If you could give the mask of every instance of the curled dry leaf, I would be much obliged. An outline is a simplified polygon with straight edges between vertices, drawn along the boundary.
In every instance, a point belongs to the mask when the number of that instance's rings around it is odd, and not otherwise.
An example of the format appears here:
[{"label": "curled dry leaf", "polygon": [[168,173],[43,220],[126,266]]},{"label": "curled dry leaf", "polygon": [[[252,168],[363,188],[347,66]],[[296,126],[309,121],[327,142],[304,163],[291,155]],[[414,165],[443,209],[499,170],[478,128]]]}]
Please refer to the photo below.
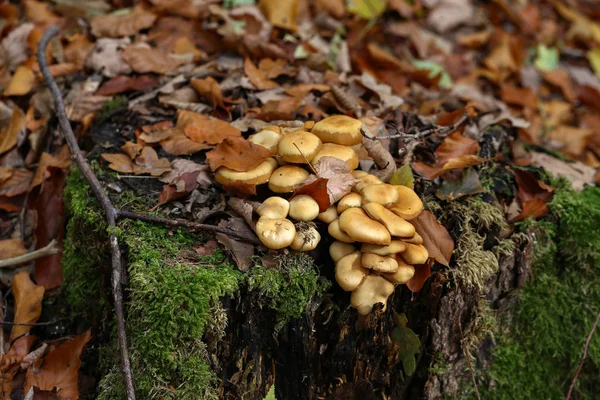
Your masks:
[{"label": "curled dry leaf", "polygon": [[410,221],[418,234],[422,236],[423,240],[423,244],[429,252],[429,256],[431,257],[441,264],[447,266],[449,265],[454,248],[454,241],[446,229],[439,223],[434,215],[429,210],[424,210],[417,218]]},{"label": "curled dry leaf", "polygon": [[0,131],[0,154],[2,154],[13,148],[17,144],[18,135],[25,127],[27,123],[25,114],[15,105],[12,112],[12,116],[9,123]]},{"label": "curled dry leaf", "polygon": [[206,154],[206,157],[212,171],[216,171],[219,167],[223,166],[236,171],[247,171],[257,167],[266,159],[270,156],[270,151],[264,147],[253,143],[241,137],[227,137],[217,147]]},{"label": "curled dry leaf", "polygon": [[[357,182],[352,175],[350,170],[344,161],[334,157],[323,157],[313,166],[318,176],[313,175],[309,176],[305,181],[300,184],[298,189],[294,194],[305,194],[298,191],[307,185],[312,184],[320,179],[325,179],[327,192],[329,199],[329,203],[325,209],[331,204],[334,204],[347,194],[351,192],[352,188]],[[319,185],[312,187],[311,192],[317,196],[316,200],[321,197],[322,191]],[[326,202],[322,201],[320,206]]]},{"label": "curled dry leaf", "polygon": [[[11,285],[13,293],[15,305],[15,311],[14,322],[21,323],[35,323],[41,314],[42,306],[42,301],[45,290],[43,286],[35,284],[30,278],[28,270],[20,270],[13,278]],[[14,325],[11,331],[11,340],[29,332],[32,326],[18,325]]]},{"label": "curled dry leaf", "polygon": [[[138,137],[138,142],[146,144],[152,144],[157,143],[169,138],[173,133],[172,129],[173,125],[171,121],[162,121],[152,125],[145,125],[140,127],[141,132]],[[141,148],[138,150],[141,151]]]},{"label": "curled dry leaf", "polygon": [[144,29],[151,27],[154,23],[156,19],[156,15],[140,7],[135,7],[132,11],[126,14],[121,14],[117,15],[113,14],[103,15],[93,17],[90,21],[91,31],[94,36],[99,37],[109,37],[116,38],[133,35]]},{"label": "curled dry leaf", "polygon": [[180,61],[172,57],[162,49],[131,46],[129,46],[125,49],[124,49],[121,55],[123,59],[131,68],[134,72],[141,73],[150,73],[165,74],[174,70],[180,65]]},{"label": "curled dry leaf", "polygon": [[533,174],[519,169],[514,170],[516,180],[518,187],[518,198],[521,204],[521,212],[515,217],[511,221],[519,221],[529,217],[538,218],[546,214],[549,210],[547,203],[552,199],[554,192],[553,188],[537,180]]},{"label": "curled dry leaf", "polygon": [[220,108],[225,108],[223,100],[222,92],[218,82],[210,76],[204,79],[191,79],[190,84],[199,95],[206,100],[211,104],[213,108],[222,107]]},{"label": "curled dry leaf", "polygon": [[133,172],[137,175],[149,173],[153,176],[159,176],[166,172],[171,171],[171,164],[167,158],[159,158],[155,150],[151,147],[146,146],[142,149],[141,154],[136,157],[133,167]]},{"label": "curled dry leaf", "polygon": [[[12,393],[13,378],[21,366],[20,363],[29,352],[31,348],[37,339],[37,337],[28,335],[26,336],[21,336],[15,340],[13,342],[9,350],[6,354],[1,355],[0,370],[2,373],[2,390],[3,394],[8,394]],[[3,396],[3,399],[9,399],[10,397]]]},{"label": "curled dry leaf", "polygon": [[264,90],[273,89],[279,87],[277,83],[267,78],[252,62],[249,58],[246,58],[244,62],[244,71],[246,75],[249,79],[252,84],[259,90]]},{"label": "curled dry leaf", "polygon": [[110,163],[108,167],[113,170],[118,172],[125,173],[133,173],[133,163],[131,159],[126,155],[121,153],[117,153],[113,154],[104,153],[100,155],[104,160]]},{"label": "curled dry leaf", "polygon": [[120,149],[129,156],[129,157],[132,161],[137,155],[139,155],[143,147],[142,145],[129,141],[127,141]]},{"label": "curled dry leaf", "polygon": [[303,182],[300,187],[294,191],[293,197],[299,195],[307,195],[311,197],[316,201],[319,206],[319,212],[325,212],[330,205],[332,204],[329,195],[327,188],[328,179],[324,178],[317,178],[310,183],[304,184]]},{"label": "curled dry leaf", "polygon": [[14,238],[12,239],[8,239],[0,240],[0,259],[7,259],[19,256],[24,254],[28,252],[22,239],[18,238]]},{"label": "curled dry leaf", "polygon": [[421,290],[424,285],[426,281],[431,275],[431,267],[429,263],[421,265],[414,265],[415,273],[411,279],[405,285],[413,292],[417,292]]}]

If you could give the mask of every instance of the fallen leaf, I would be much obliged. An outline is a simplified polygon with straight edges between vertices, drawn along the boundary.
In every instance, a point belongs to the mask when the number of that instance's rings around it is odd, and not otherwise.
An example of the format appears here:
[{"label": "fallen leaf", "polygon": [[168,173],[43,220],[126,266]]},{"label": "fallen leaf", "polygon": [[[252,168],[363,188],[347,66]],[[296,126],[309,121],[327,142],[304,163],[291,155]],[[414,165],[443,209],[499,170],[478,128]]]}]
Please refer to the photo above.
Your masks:
[{"label": "fallen leaf", "polygon": [[221,89],[218,82],[210,76],[204,79],[191,79],[190,84],[199,95],[210,103],[213,108],[222,107],[220,108],[225,108],[222,94]]},{"label": "fallen leaf", "polygon": [[285,1],[273,0],[259,0],[259,7],[269,22],[275,26],[295,32],[298,28],[296,24],[296,18],[298,14],[299,4],[299,0],[289,0]]},{"label": "fallen leaf", "polygon": [[12,176],[13,172],[13,168],[9,166],[0,166],[0,184],[3,183],[8,180]]},{"label": "fallen leaf", "polygon": [[404,313],[399,314],[394,311],[393,314],[393,319],[397,326],[392,331],[390,335],[390,340],[396,344],[399,348],[398,356],[402,362],[406,375],[410,376],[416,371],[416,362],[415,355],[419,353],[421,344],[419,338],[407,325],[408,319]]},{"label": "fallen leaf", "polygon": [[181,174],[174,182],[174,184],[165,185],[158,198],[158,204],[161,205],[166,203],[183,197],[187,195],[198,187],[197,178],[201,171],[194,171]]},{"label": "fallen leaf", "polygon": [[544,184],[536,179],[533,174],[519,169],[514,169],[515,176],[518,188],[518,198],[521,204],[522,211],[510,221],[519,221],[529,217],[538,218],[546,214],[549,210],[547,204],[553,197],[554,188]]},{"label": "fallen leaf", "polygon": [[437,1],[434,9],[430,11],[427,20],[428,25],[438,32],[441,33],[445,33],[461,25],[468,23],[474,16],[474,7],[472,2],[467,0],[442,0],[438,2]]},{"label": "fallen leaf", "polygon": [[409,164],[405,164],[395,171],[389,181],[389,184],[394,185],[399,185],[406,186],[414,190],[414,176],[411,168]]},{"label": "fallen leaf", "polygon": [[90,41],[86,35],[81,34],[77,34],[70,38],[69,37],[69,42],[64,48],[64,57],[66,62],[75,64],[79,69],[83,69],[85,66],[88,58],[94,50],[95,44]]},{"label": "fallen leaf", "polygon": [[168,153],[176,156],[193,154],[201,150],[211,148],[208,145],[196,142],[187,137],[182,129],[175,126],[167,139],[160,142],[161,147]]},{"label": "fallen leaf", "polygon": [[0,240],[0,259],[7,259],[19,256],[27,253],[29,251],[25,247],[23,240],[19,238],[15,238],[13,239],[8,239]]},{"label": "fallen leaf", "polygon": [[131,159],[127,155],[120,153],[108,154],[110,153],[104,153],[100,155],[104,160],[110,163],[108,167],[113,170],[118,172],[125,173],[133,173],[133,163]]},{"label": "fallen leaf", "polygon": [[143,29],[151,27],[154,23],[156,19],[156,15],[138,6],[134,8],[131,12],[127,13],[101,15],[93,17],[90,19],[91,33],[97,37],[108,37],[117,38],[134,35]]},{"label": "fallen leaf", "polygon": [[458,44],[468,47],[472,49],[477,49],[488,43],[491,36],[493,32],[492,30],[482,30],[482,31],[461,35],[458,36],[457,41]]},{"label": "fallen leaf", "polygon": [[205,164],[198,164],[190,160],[184,159],[175,159],[172,163],[172,170],[159,178],[160,182],[177,185],[178,179],[184,174],[192,172],[198,172],[197,181],[200,187],[207,188],[213,184],[213,180],[209,174],[209,166]]},{"label": "fallen leaf", "polygon": [[260,206],[261,202],[253,202],[245,200],[240,198],[233,197],[228,199],[227,204],[231,209],[241,216],[248,225],[255,231],[255,223],[253,219],[253,214],[254,210]]},{"label": "fallen leaf", "polygon": [[129,65],[134,72],[141,73],[150,73],[165,74],[174,70],[179,66],[181,62],[172,57],[166,52],[164,50],[155,48],[139,47],[132,45],[124,49],[121,54],[122,59]]},{"label": "fallen leaf", "polygon": [[128,155],[131,160],[135,159],[136,156],[139,155],[143,147],[142,145],[129,141],[127,141],[120,149],[125,153]]},{"label": "fallen leaf", "polygon": [[[174,133],[172,121],[163,121],[150,125],[145,125],[140,127],[141,132],[138,137],[138,143],[151,144],[158,143],[171,137],[172,134]],[[141,147],[139,149],[133,148],[130,150],[141,152]],[[138,133],[136,130],[136,135]]]},{"label": "fallen leaf", "polygon": [[2,376],[2,392],[1,390],[2,399],[10,400],[10,394],[12,393],[13,379],[15,374],[19,372],[21,360],[29,353],[30,349],[38,338],[34,336],[26,335],[28,336],[21,336],[14,341],[13,342],[9,350],[6,354],[2,354],[0,361]]},{"label": "fallen leaf", "polygon": [[72,163],[70,150],[68,146],[64,145],[59,153],[56,157],[46,152],[42,153],[38,166],[30,187],[32,189],[39,185],[43,184],[43,182],[51,176],[52,172],[50,169],[54,168],[63,169],[63,170],[69,167]]},{"label": "fallen leaf", "polygon": [[351,0],[347,2],[347,10],[349,13],[357,15],[362,18],[368,20],[372,20],[376,18],[382,14],[386,10],[387,0]]},{"label": "fallen leaf", "polygon": [[251,109],[247,115],[257,119],[260,119],[268,122],[278,120],[295,120],[298,109],[303,101],[303,97],[288,97],[275,101],[276,100],[269,101],[261,108],[259,112],[253,114]]},{"label": "fallen leaf", "polygon": [[62,19],[50,10],[50,4],[45,2],[40,2],[33,0],[24,0],[22,3],[24,7],[26,18],[37,25],[48,26],[59,25]]},{"label": "fallen leaf", "polygon": [[537,166],[543,167],[555,177],[564,177],[568,179],[575,190],[583,190],[585,185],[593,185],[596,172],[595,168],[590,167],[580,162],[575,162],[569,163],[544,153],[534,152],[529,153],[531,164]]},{"label": "fallen leaf", "polygon": [[244,62],[244,72],[249,79],[252,84],[259,90],[266,90],[276,88],[280,86],[277,83],[271,80],[264,76],[262,72],[255,66],[249,58],[246,58]]},{"label": "fallen leaf", "polygon": [[247,197],[256,195],[257,191],[256,190],[256,184],[249,184],[242,181],[236,180],[223,185],[223,189],[233,195],[246,198]]},{"label": "fallen leaf", "polygon": [[131,42],[129,38],[125,37],[120,39],[102,38],[97,41],[93,51],[88,57],[86,62],[87,66],[97,72],[101,73],[105,76],[112,77],[119,75],[123,75],[130,74],[132,71],[131,67],[122,59],[122,52]]},{"label": "fallen leaf", "polygon": [[417,233],[423,237],[423,244],[429,253],[429,257],[431,257],[441,264],[447,266],[449,265],[454,248],[454,242],[445,227],[441,225],[430,211],[425,210],[415,219],[411,220],[411,224],[415,227]]},{"label": "fallen leaf", "polygon": [[[330,205],[335,203],[347,194],[351,193],[352,187],[358,182],[352,175],[347,165],[344,161],[334,157],[322,157],[313,167],[318,175],[311,175],[297,187],[301,188],[320,179],[327,179],[326,187],[329,200],[329,204],[324,209],[326,210]],[[313,197],[320,205],[321,210],[326,203],[323,198],[322,190],[318,185],[312,188],[314,194],[317,198]],[[299,190],[295,190],[295,195],[300,194]]]},{"label": "fallen leaf", "polygon": [[29,55],[28,36],[29,38],[30,33],[34,28],[34,24],[30,23],[23,23],[11,31],[2,40],[1,45],[4,55],[3,60],[8,70],[12,71],[19,65],[28,59]]},{"label": "fallen leaf", "polygon": [[9,124],[0,131],[0,155],[10,150],[16,145],[19,133],[25,128],[27,122],[25,114],[15,105],[12,111],[12,116],[10,120]]},{"label": "fallen leaf", "polygon": [[413,276],[406,284],[409,290],[414,293],[420,291],[423,287],[426,281],[431,275],[431,267],[429,263],[419,265],[414,265],[415,270],[415,274]]},{"label": "fallen leaf", "polygon": [[21,96],[26,94],[30,92],[34,85],[36,81],[35,75],[32,68],[26,65],[20,65],[15,71],[8,85],[3,93],[6,96]]},{"label": "fallen leaf", "polygon": [[99,96],[110,96],[130,91],[146,91],[152,88],[156,85],[157,81],[149,75],[143,75],[135,77],[121,75],[111,79],[103,84],[95,94]]},{"label": "fallen leaf", "polygon": [[589,40],[593,40],[600,45],[600,25],[581,14],[562,2],[556,0],[552,0],[551,2],[562,17],[572,22],[571,28],[567,33],[567,38],[572,39],[579,39],[584,41]]},{"label": "fallen leaf", "polygon": [[570,102],[574,102],[576,97],[575,95],[572,82],[567,72],[563,69],[558,68],[548,71],[544,71],[542,75],[545,80],[554,86],[558,87],[562,92],[566,99]]},{"label": "fallen leaf", "polygon": [[[11,285],[14,298],[15,309],[14,322],[30,324],[36,322],[41,315],[42,305],[42,301],[45,290],[43,286],[35,284],[30,278],[28,270],[20,270],[13,278]],[[13,340],[20,336],[29,332],[32,327],[23,325],[13,325],[10,338]]]},{"label": "fallen leaf", "polygon": [[52,351],[44,358],[40,368],[35,371],[32,368],[27,371],[24,389],[27,393],[32,386],[38,387],[43,390],[51,390],[58,387],[58,398],[62,400],[68,400],[77,399],[79,395],[78,383],[79,379],[79,370],[81,363],[81,355],[86,344],[91,338],[91,329],[87,331],[71,340],[61,345]]},{"label": "fallen leaf", "polygon": [[195,142],[205,145],[216,145],[222,143],[225,139],[230,138],[241,137],[241,131],[224,121],[215,119],[209,119],[199,122],[195,122],[184,125],[183,130],[186,136]]},{"label": "fallen leaf", "polygon": [[24,168],[15,168],[12,174],[9,179],[0,184],[0,196],[4,196],[9,197],[17,196],[26,192],[29,190],[31,180],[32,180],[33,174],[34,173]]},{"label": "fallen leaf", "polygon": [[537,55],[534,64],[538,70],[543,71],[551,71],[557,68],[559,64],[559,53],[557,47],[548,47],[543,44],[539,44],[537,48]]},{"label": "fallen leaf", "polygon": [[[222,233],[216,233],[215,237],[218,241],[232,257],[237,266],[241,271],[245,271],[253,265],[254,247],[253,245],[245,242],[236,240]],[[254,233],[248,226],[242,218],[237,217],[233,217],[228,220],[222,220],[218,225],[218,226],[230,229],[241,234],[244,233],[251,237]]]},{"label": "fallen leaf", "polygon": [[311,197],[316,201],[319,206],[319,212],[324,212],[332,204],[328,192],[327,187],[328,179],[324,178],[316,178],[310,183],[304,184],[294,191],[292,198],[299,195],[307,195]]},{"label": "fallen leaf", "polygon": [[300,83],[298,84],[284,88],[285,93],[293,97],[303,97],[307,95],[310,91],[327,92],[331,90],[329,85],[320,84]]},{"label": "fallen leaf", "polygon": [[498,73],[505,72],[503,71],[513,72],[517,71],[519,67],[518,63],[510,47],[510,38],[508,34],[504,34],[499,45],[494,48],[487,58],[485,58],[483,62],[489,69]]},{"label": "fallen leaf", "polygon": [[218,242],[215,240],[210,240],[204,244],[194,247],[194,251],[199,255],[210,255],[214,254],[215,249],[218,247]]},{"label": "fallen leaf", "polygon": [[206,153],[206,158],[212,171],[216,171],[219,167],[224,166],[235,171],[247,171],[257,167],[270,156],[270,151],[264,147],[253,143],[241,137],[228,137],[223,140],[216,148]]},{"label": "fallen leaf", "polygon": [[475,170],[471,168],[469,168],[462,173],[458,180],[454,181],[443,180],[435,195],[442,200],[452,201],[457,199],[466,195],[471,195],[484,192],[485,190],[481,184],[479,176]]},{"label": "fallen leaf", "polygon": [[137,156],[133,165],[133,171],[135,175],[145,174],[149,174],[153,176],[159,176],[166,172],[171,171],[171,164],[167,158],[159,158],[156,152],[152,147],[147,146],[142,149],[141,154]]},{"label": "fallen leaf", "polygon": [[546,124],[550,127],[555,127],[555,126],[567,123],[572,117],[572,105],[567,102],[554,100],[541,103],[541,110],[543,111],[542,115],[544,116]]},{"label": "fallen leaf", "polygon": [[501,96],[502,100],[508,104],[515,105],[528,108],[535,109],[537,108],[537,97],[535,93],[529,88],[518,88],[514,86],[510,85],[501,85]]},{"label": "fallen leaf", "polygon": [[573,157],[578,157],[583,153],[589,138],[594,134],[592,129],[574,127],[563,125],[559,125],[547,133],[547,138],[560,144],[561,151]]}]

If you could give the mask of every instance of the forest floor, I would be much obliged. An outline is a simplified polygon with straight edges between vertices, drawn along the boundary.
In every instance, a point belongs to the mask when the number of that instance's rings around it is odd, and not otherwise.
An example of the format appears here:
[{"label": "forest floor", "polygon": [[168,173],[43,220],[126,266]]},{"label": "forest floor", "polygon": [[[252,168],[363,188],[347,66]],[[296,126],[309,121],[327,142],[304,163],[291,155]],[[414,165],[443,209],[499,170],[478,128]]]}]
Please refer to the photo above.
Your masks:
[{"label": "forest floor", "polygon": [[[534,398],[592,398],[599,392],[600,334],[593,335],[600,309],[600,117],[600,22],[600,5],[592,1],[356,0],[93,0],[23,1],[0,4],[0,296],[2,399],[131,398],[134,390],[140,398],[263,398],[270,387],[284,394],[296,390],[279,383],[275,363],[279,341],[291,340],[293,328],[313,330],[315,354],[328,356],[340,369],[311,380],[310,395],[340,399],[353,377],[364,374],[377,398]],[[430,256],[414,262],[413,275],[390,296],[389,307],[359,317],[350,305],[350,296],[338,287],[327,247],[332,241],[326,225],[317,225],[323,242],[312,251],[269,250],[256,236],[257,206],[273,192],[255,181],[215,181],[218,168],[244,172],[275,161],[268,149],[245,139],[265,129],[279,135],[315,128],[315,123],[339,113],[362,121],[363,146],[355,147],[361,170],[416,192],[426,210],[413,222]],[[302,190],[324,209],[350,191],[355,181],[349,170],[324,161],[309,167],[324,186],[306,185]],[[355,356],[371,346],[392,372],[358,371],[362,359],[349,367],[334,347],[348,333]],[[233,344],[239,331],[248,331],[265,349]],[[328,335],[309,324],[337,324]],[[63,114],[69,119],[73,143],[66,141]],[[58,83],[58,93],[52,93],[45,71]],[[372,341],[360,342],[366,329],[375,332]],[[255,322],[236,323],[244,314]],[[83,159],[92,169],[80,170]],[[38,63],[38,49],[47,62]]]}]

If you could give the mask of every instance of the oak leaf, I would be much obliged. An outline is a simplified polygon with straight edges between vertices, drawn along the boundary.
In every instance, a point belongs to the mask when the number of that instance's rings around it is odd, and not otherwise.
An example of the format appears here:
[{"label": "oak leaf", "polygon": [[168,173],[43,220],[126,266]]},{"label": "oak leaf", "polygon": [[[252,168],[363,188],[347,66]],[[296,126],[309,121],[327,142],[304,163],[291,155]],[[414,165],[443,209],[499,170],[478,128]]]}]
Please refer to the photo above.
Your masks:
[{"label": "oak leaf", "polygon": [[449,266],[452,254],[454,250],[454,241],[446,229],[439,223],[434,215],[429,210],[424,210],[417,218],[410,221],[418,234],[422,236],[423,240],[423,245],[427,250],[430,256],[442,265]]},{"label": "oak leaf", "polygon": [[[45,290],[43,286],[35,284],[30,278],[29,271],[25,270],[21,270],[14,277],[11,283],[15,305],[15,311],[14,322],[19,323],[27,323],[25,324],[35,323],[41,315],[42,305],[42,301]],[[20,325],[14,325],[11,331],[11,340],[29,332],[32,326]]]},{"label": "oak leaf", "polygon": [[270,156],[270,151],[264,147],[253,143],[241,137],[227,137],[214,149],[207,153],[206,157],[212,171],[216,171],[219,167],[224,166],[235,171],[247,171],[256,168]]}]

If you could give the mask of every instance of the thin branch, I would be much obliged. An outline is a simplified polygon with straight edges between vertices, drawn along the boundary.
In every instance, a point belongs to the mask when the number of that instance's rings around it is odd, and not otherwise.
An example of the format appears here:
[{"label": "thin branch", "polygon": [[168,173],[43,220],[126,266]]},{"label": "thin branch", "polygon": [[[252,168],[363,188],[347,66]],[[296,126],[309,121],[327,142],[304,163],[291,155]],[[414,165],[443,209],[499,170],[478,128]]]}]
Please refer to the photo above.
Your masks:
[{"label": "thin branch", "polygon": [[582,357],[579,365],[571,383],[565,400],[570,400],[573,391],[580,372],[582,368],[587,357],[588,348],[591,341],[593,335],[597,327],[600,322],[600,312],[597,316],[595,321],[588,335],[586,340]]},{"label": "thin branch", "polygon": [[437,126],[437,125],[432,128],[420,131],[417,129],[415,133],[405,132],[400,132],[396,134],[391,135],[377,136],[369,136],[367,131],[364,127],[360,130],[362,135],[366,138],[370,140],[375,140],[398,139],[396,138],[407,140],[418,140],[435,133],[438,133],[444,135],[452,132],[468,119],[468,115],[464,114],[455,124],[448,126]]},{"label": "thin branch", "polygon": [[[116,211],[97,178],[91,169],[80,149],[65,111],[65,108],[61,93],[49,70],[46,59],[46,49],[50,40],[59,33],[59,29],[55,26],[47,30],[38,45],[37,56],[40,69],[45,80],[49,87],[54,103],[55,109],[63,135],[70,149],[77,166],[88,182],[104,211],[107,224],[111,227],[116,228]],[[120,250],[117,238],[113,232],[109,238],[112,256],[112,275],[111,280],[117,320],[118,336],[120,348],[121,364],[125,385],[128,400],[135,400],[135,393],[127,345],[123,306],[122,282],[123,270]]]},{"label": "thin branch", "polygon": [[204,224],[181,220],[162,218],[144,214],[140,214],[121,210],[117,210],[118,216],[124,218],[139,220],[147,222],[151,222],[171,226],[178,226],[192,229],[216,232],[224,234],[231,237],[237,238],[246,242],[257,245],[261,244],[256,236],[249,236],[242,233],[239,233],[228,228],[212,225]]},{"label": "thin branch", "polygon": [[49,244],[44,247],[39,249],[22,255],[7,259],[0,260],[0,268],[10,268],[15,267],[21,264],[35,260],[42,257],[59,253],[60,249],[56,247],[57,243],[56,240],[53,239]]}]

